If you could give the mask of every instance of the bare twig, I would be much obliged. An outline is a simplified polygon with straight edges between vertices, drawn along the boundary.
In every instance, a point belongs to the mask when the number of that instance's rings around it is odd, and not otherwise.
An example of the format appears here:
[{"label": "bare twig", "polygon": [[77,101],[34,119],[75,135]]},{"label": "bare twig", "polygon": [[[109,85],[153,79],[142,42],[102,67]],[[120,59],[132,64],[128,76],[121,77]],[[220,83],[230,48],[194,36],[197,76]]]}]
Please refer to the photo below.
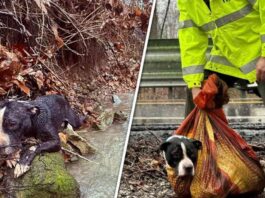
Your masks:
[{"label": "bare twig", "polygon": [[61,148],[62,150],[74,155],[77,156],[82,159],[95,164],[99,165],[100,164],[94,161],[92,161],[87,158],[86,158],[83,156],[77,153],[72,151],[65,148]]}]

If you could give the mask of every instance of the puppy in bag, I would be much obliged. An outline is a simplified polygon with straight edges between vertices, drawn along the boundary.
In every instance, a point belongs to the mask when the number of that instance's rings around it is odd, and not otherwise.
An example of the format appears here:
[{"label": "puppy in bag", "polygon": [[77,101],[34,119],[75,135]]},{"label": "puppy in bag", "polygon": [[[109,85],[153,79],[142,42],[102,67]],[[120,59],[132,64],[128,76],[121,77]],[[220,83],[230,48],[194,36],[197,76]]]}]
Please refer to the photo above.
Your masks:
[{"label": "puppy in bag", "polygon": [[192,161],[194,165],[194,170],[193,174],[179,175],[177,169],[168,163],[166,167],[169,182],[176,193],[178,197],[211,198],[221,198],[237,196],[244,197],[250,197],[263,191],[265,184],[265,175],[257,157],[255,153],[252,149],[238,133],[229,127],[228,122],[223,111],[222,105],[228,103],[227,86],[217,75],[213,74],[205,81],[202,90],[194,100],[196,107],[173,134],[177,138],[170,138],[170,150],[163,147],[165,153],[172,159],[173,153],[167,153],[174,150],[171,145],[177,145],[179,141],[185,152],[182,152],[188,157],[194,155],[184,143],[183,139],[175,140],[183,135],[188,139],[186,140],[191,142],[198,141],[202,144],[196,152],[197,159]]}]

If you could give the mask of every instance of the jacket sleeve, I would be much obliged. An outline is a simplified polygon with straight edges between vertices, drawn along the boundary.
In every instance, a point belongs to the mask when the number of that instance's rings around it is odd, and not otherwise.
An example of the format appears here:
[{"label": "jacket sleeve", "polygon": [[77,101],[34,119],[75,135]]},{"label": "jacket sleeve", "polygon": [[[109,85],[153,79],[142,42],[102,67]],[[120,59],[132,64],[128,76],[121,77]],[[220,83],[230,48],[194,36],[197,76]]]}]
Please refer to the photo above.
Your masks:
[{"label": "jacket sleeve", "polygon": [[260,34],[262,45],[262,49],[261,56],[264,57],[265,57],[265,0],[248,0],[253,6],[254,9],[258,11],[259,11],[260,15],[261,23],[262,24]]},{"label": "jacket sleeve", "polygon": [[179,29],[178,33],[181,53],[182,71],[183,78],[189,88],[197,87],[201,87],[201,83],[204,77],[204,66],[207,60],[206,57],[206,51],[208,47],[208,38],[207,34],[200,30],[194,23],[189,16],[186,10],[186,4],[185,0],[178,0],[178,8],[180,13],[179,20]]}]

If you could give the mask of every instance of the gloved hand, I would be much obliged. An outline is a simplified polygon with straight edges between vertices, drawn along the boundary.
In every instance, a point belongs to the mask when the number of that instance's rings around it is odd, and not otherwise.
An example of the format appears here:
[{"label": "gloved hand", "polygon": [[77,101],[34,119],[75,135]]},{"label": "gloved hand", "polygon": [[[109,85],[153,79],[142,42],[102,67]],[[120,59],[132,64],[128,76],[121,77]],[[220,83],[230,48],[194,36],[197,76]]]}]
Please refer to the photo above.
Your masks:
[{"label": "gloved hand", "polygon": [[195,89],[194,91],[192,90],[194,98],[194,103],[201,109],[217,109],[222,107],[223,105],[228,103],[229,99],[227,92],[228,87],[224,81],[219,78],[216,74],[213,74],[209,76],[207,80],[205,80],[203,86],[201,90]]},{"label": "gloved hand", "polygon": [[201,89],[202,88],[196,87],[194,88],[192,88],[192,94],[194,100],[199,93],[200,93]]},{"label": "gloved hand", "polygon": [[265,82],[265,57],[261,57],[258,61],[256,65],[256,77],[258,82]]}]

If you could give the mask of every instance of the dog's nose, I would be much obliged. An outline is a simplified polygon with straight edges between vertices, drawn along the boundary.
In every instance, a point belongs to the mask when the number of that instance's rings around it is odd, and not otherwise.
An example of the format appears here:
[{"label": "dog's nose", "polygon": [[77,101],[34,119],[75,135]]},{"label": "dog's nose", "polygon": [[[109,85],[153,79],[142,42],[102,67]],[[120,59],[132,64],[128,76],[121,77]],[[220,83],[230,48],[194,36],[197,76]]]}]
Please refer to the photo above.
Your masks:
[{"label": "dog's nose", "polygon": [[193,170],[193,166],[187,166],[185,167],[185,171],[187,174],[191,174]]}]

